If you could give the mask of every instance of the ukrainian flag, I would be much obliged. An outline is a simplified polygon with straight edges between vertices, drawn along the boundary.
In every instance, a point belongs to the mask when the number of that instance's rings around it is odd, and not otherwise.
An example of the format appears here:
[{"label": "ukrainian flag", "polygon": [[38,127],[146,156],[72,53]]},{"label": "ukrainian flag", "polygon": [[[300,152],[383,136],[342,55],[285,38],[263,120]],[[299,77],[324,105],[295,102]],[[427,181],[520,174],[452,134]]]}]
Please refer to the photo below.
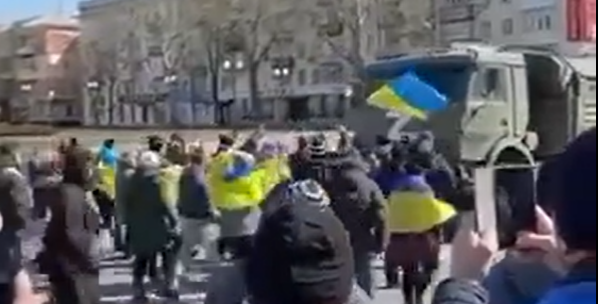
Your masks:
[{"label": "ukrainian flag", "polygon": [[438,111],[444,109],[448,104],[448,99],[436,89],[422,80],[413,72],[408,72],[384,85],[368,97],[368,104],[387,110],[396,112],[421,119],[426,119],[429,113]]}]

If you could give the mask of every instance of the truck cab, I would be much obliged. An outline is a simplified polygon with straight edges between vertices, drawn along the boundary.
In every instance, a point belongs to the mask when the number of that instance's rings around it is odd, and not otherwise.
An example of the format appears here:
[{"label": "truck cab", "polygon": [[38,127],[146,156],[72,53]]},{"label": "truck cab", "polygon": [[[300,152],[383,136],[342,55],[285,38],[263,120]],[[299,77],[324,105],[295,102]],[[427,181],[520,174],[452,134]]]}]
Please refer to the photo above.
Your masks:
[{"label": "truck cab", "polygon": [[416,73],[421,78],[449,98],[449,107],[439,113],[433,113],[424,121],[402,117],[388,118],[386,111],[367,105],[352,110],[346,117],[346,124],[360,136],[362,141],[367,142],[376,135],[385,134],[392,138],[401,134],[426,130],[434,133],[438,150],[454,163],[476,165],[521,164],[532,165],[539,159],[559,153],[566,143],[582,131],[595,125],[596,109],[595,85],[596,77],[596,55],[577,58],[566,58],[546,50],[516,46],[494,46],[478,43],[455,43],[447,48],[425,50],[377,60],[366,67],[368,79],[366,87],[369,92],[373,92],[386,82],[408,71]]}]

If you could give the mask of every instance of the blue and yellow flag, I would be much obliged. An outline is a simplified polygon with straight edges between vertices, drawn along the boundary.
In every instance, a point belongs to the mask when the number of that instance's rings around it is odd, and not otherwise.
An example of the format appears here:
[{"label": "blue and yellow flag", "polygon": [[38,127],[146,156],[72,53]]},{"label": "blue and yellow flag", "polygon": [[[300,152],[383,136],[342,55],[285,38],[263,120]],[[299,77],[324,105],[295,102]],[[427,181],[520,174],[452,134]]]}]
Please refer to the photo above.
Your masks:
[{"label": "blue and yellow flag", "polygon": [[413,72],[408,72],[384,85],[368,97],[368,104],[387,110],[398,112],[398,113],[421,119],[426,119],[429,113],[439,111],[447,107],[448,103],[448,98],[432,86],[422,80]]}]

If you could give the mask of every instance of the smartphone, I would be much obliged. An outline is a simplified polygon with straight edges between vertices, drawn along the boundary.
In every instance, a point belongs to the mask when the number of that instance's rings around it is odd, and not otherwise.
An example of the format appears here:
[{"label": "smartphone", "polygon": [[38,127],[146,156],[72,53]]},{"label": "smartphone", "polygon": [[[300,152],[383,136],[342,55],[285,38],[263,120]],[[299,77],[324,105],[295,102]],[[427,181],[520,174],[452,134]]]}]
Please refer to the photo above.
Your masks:
[{"label": "smartphone", "polygon": [[494,228],[497,232],[499,245],[501,249],[513,247],[516,242],[517,234],[522,231],[534,231],[536,224],[535,208],[536,204],[536,178],[537,168],[533,166],[518,166],[506,166],[488,167],[476,169],[475,176],[476,225],[480,230]]}]

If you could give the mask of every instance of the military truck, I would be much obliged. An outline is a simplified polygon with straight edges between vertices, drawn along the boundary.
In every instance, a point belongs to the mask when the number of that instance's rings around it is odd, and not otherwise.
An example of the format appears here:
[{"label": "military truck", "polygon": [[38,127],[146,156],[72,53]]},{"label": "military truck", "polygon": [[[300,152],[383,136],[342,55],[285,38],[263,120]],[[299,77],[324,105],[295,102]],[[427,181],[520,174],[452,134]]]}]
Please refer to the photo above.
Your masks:
[{"label": "military truck", "polygon": [[353,109],[346,117],[346,125],[357,133],[363,142],[372,143],[376,135],[387,134],[392,138],[403,132],[407,133],[428,130],[434,133],[438,150],[453,163],[464,164],[468,166],[491,165],[532,165],[543,158],[559,153],[566,143],[582,131],[596,125],[596,55],[571,58],[564,57],[544,49],[520,46],[495,46],[474,42],[458,42],[446,48],[431,49],[379,59],[367,66],[366,73],[368,77],[367,90],[371,93],[387,81],[407,71],[411,71],[446,95],[451,102],[445,110],[433,114],[425,121],[394,116],[389,118],[386,111],[367,105]]}]

